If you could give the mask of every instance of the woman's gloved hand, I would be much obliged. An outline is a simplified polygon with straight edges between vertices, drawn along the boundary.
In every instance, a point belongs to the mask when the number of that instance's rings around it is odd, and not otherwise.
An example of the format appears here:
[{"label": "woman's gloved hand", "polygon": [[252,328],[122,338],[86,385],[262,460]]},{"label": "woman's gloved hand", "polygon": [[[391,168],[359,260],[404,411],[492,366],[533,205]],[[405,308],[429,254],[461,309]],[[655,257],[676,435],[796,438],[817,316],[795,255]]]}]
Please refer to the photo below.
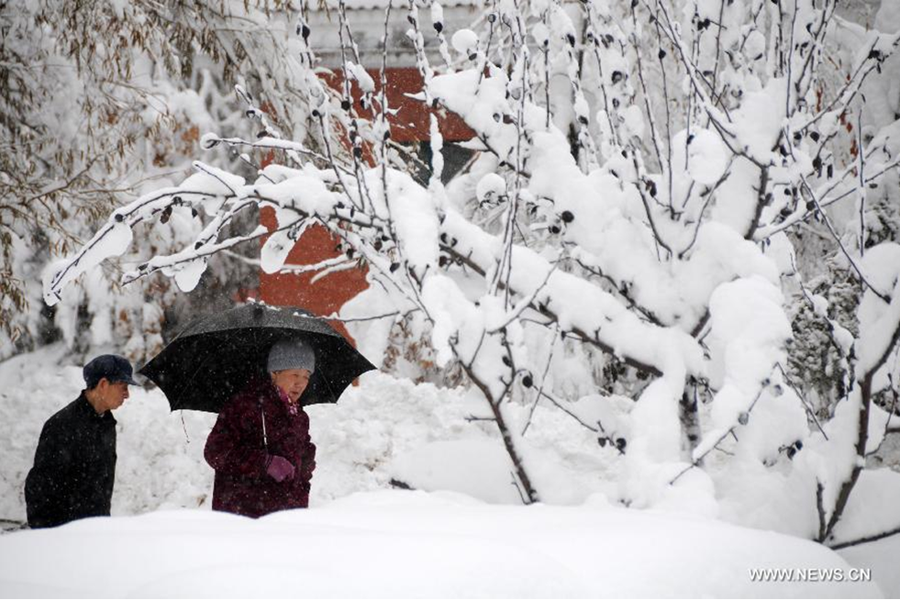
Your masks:
[{"label": "woman's gloved hand", "polygon": [[295,468],[292,463],[285,458],[277,455],[274,455],[269,458],[267,469],[267,474],[279,483],[285,480],[289,480],[293,478],[295,474]]}]

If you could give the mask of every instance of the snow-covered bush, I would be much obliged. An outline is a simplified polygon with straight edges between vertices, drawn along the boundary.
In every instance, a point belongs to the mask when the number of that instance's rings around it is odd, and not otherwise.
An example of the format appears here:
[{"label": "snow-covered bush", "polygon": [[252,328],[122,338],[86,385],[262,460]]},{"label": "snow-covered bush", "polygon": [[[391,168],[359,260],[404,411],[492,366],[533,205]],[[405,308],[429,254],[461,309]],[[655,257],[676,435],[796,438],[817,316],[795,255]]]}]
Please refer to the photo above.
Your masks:
[{"label": "snow-covered bush", "polygon": [[[284,5],[279,1],[205,3],[96,1],[86,4],[52,0],[0,4],[0,125],[5,150],[0,155],[0,359],[61,337],[77,356],[92,348],[114,345],[139,362],[159,351],[164,310],[176,315],[182,302],[170,283],[159,277],[136,286],[119,287],[120,271],[106,264],[66,291],[55,309],[45,310],[40,281],[47,264],[79,248],[112,209],[162,185],[179,183],[190,171],[190,159],[198,152],[201,133],[218,128],[247,135],[252,129],[243,123],[241,103],[231,91],[238,80],[251,90],[266,89],[270,117],[301,136],[309,111],[292,100],[296,58],[287,49],[288,40],[266,13]],[[189,214],[179,214],[140,238],[134,249],[135,258],[169,251],[190,242],[201,228]],[[256,272],[241,262],[221,260],[206,280],[213,287]],[[237,153],[220,152],[217,159],[231,168],[255,172],[255,165],[243,166]]]},{"label": "snow-covered bush", "polygon": [[[262,129],[254,141],[207,132],[203,146],[277,150],[283,161],[262,168],[253,180],[201,162],[182,185],[157,190],[115,211],[90,242],[45,279],[45,299],[50,305],[88,266],[124,252],[133,244],[133,228],[168,215],[195,212],[204,226],[190,244],[139,263],[122,277],[126,284],[162,271],[184,291],[193,290],[212,256],[243,242],[265,238],[260,261],[265,272],[277,272],[305,227],[318,222],[343,241],[349,261],[365,263],[373,292],[365,304],[374,319],[363,346],[384,349],[391,322],[417,315],[426,323],[437,364],[457,366],[485,400],[488,418],[498,426],[524,502],[543,498],[520,444],[538,403],[561,409],[598,437],[603,451],[619,462],[619,501],[637,507],[692,504],[703,512],[715,512],[721,493],[765,490],[803,498],[813,519],[794,523],[800,534],[831,541],[870,449],[887,429],[888,414],[872,405],[873,394],[897,384],[896,351],[900,334],[900,260],[896,244],[869,234],[868,191],[899,165],[888,130],[859,127],[860,90],[890,58],[900,35],[861,31],[835,16],[836,0],[686,0],[498,1],[487,4],[480,31],[458,30],[447,45],[436,1],[430,10],[443,64],[434,66],[424,48],[426,32],[415,0],[404,11],[424,86],[418,98],[430,107],[459,114],[476,135],[468,146],[480,153],[469,169],[444,186],[439,120],[431,116],[432,176],[424,187],[407,174],[391,152],[383,69],[378,84],[361,70],[351,42],[342,42],[345,80],[339,109],[316,74],[305,21],[298,22],[298,51],[307,67],[295,80],[316,124],[317,148],[268,124],[259,100],[238,89]],[[785,309],[799,278],[790,231],[817,222],[863,289],[857,336],[831,318],[831,335],[848,374],[845,393],[826,424],[787,375],[791,322]],[[231,219],[253,207],[274,207],[279,227],[226,234]],[[605,371],[626,368],[621,386],[632,398],[601,393]],[[366,119],[352,98],[355,85],[375,118]],[[810,295],[812,311],[827,319],[826,299]],[[336,8],[342,32],[351,33],[343,1]],[[857,204],[836,222],[838,202]],[[323,269],[347,267],[330,260]]]}]

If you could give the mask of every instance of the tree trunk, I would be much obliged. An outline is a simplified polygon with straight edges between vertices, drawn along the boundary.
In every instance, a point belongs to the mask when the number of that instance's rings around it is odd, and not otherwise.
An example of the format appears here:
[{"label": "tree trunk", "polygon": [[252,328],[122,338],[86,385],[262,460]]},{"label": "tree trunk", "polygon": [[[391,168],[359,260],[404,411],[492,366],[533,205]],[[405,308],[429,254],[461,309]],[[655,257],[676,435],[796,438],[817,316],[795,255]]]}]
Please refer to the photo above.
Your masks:
[{"label": "tree trunk", "polygon": [[531,482],[521,456],[516,446],[500,406],[501,399],[494,399],[489,388],[475,376],[470,367],[463,364],[464,369],[471,380],[482,392],[491,408],[494,419],[501,434],[505,448],[513,464],[515,475],[522,487],[520,491],[524,504],[530,504],[540,501],[538,494]]},{"label": "tree trunk", "polygon": [[858,421],[858,435],[855,448],[856,458],[850,477],[844,481],[840,488],[834,509],[824,531],[820,533],[818,541],[823,543],[830,538],[844,511],[857,481],[865,463],[865,456],[868,437],[868,426],[872,395],[871,390],[874,371],[867,374],[861,383],[861,396]]},{"label": "tree trunk", "polygon": [[694,450],[697,448],[701,435],[701,431],[698,408],[698,396],[696,384],[690,382],[685,388],[679,403],[680,417],[683,441],[682,446],[684,451],[688,456],[688,461],[692,463]]}]

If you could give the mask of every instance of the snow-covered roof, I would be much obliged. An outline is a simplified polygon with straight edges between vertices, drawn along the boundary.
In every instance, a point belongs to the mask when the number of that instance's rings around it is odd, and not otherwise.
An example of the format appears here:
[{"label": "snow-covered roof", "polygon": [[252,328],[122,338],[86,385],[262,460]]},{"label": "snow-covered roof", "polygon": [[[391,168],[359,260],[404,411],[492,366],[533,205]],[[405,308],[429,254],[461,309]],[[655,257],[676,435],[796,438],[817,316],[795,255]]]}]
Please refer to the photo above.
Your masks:
[{"label": "snow-covered roof", "polygon": [[[382,10],[386,8],[390,1],[392,9],[404,9],[408,7],[408,0],[344,0],[345,6],[350,10],[366,10],[373,9]],[[440,2],[441,6],[445,8],[464,6],[480,7],[484,4],[484,0],[445,0]],[[315,7],[309,7],[314,10],[330,9],[337,8],[339,4],[339,0],[326,0],[323,4]],[[419,2],[419,8],[430,8],[431,1],[425,3]]]},{"label": "snow-covered roof", "polygon": [[[348,20],[364,66],[368,68],[380,68],[382,59],[385,13],[388,0],[351,0],[347,2],[348,9]],[[329,10],[310,11],[308,22],[311,30],[310,44],[325,67],[340,67],[340,57],[339,16],[329,5]],[[388,48],[388,65],[395,67],[415,67],[415,55],[412,44],[405,33],[411,28],[407,16],[408,3],[404,0],[391,0],[393,4],[389,22]],[[481,0],[453,0],[443,5],[443,30],[448,39],[459,29],[469,27],[481,13]],[[438,61],[438,42],[431,19],[431,10],[425,9],[419,11],[420,27],[424,37],[426,51]]]}]

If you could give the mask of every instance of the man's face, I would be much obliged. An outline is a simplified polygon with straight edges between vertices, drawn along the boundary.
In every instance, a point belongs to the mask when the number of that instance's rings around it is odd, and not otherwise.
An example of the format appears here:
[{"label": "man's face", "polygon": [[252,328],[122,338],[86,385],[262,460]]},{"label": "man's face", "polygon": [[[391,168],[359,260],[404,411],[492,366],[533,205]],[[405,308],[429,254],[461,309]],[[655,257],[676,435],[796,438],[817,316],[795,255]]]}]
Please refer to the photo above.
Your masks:
[{"label": "man's face", "polygon": [[290,369],[286,370],[278,371],[272,373],[273,382],[279,387],[286,392],[293,402],[297,402],[307,387],[308,385],[311,373],[305,369]]},{"label": "man's face", "polygon": [[117,409],[123,405],[125,401],[129,396],[128,384],[124,382],[111,382],[103,378],[99,385],[106,410],[113,410]]}]

